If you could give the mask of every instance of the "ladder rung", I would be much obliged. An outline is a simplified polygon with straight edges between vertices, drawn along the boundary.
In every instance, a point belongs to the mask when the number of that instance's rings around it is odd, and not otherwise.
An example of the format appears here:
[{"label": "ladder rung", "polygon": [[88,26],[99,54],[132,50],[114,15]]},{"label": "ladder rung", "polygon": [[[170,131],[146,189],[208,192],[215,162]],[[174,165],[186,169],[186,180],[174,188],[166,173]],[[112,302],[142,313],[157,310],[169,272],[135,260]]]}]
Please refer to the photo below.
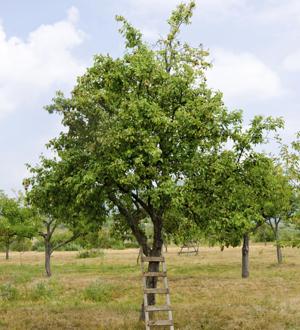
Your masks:
[{"label": "ladder rung", "polygon": [[165,272],[145,272],[142,274],[146,277],[166,277],[167,275],[167,273]]},{"label": "ladder rung", "polygon": [[151,320],[147,322],[149,326],[170,326],[174,325],[173,321],[171,320]]},{"label": "ladder rung", "polygon": [[164,257],[142,257],[142,261],[147,262],[163,262],[165,261]]},{"label": "ladder rung", "polygon": [[149,294],[153,293],[160,294],[169,294],[169,289],[163,288],[146,288],[148,289],[144,289],[144,293]]},{"label": "ladder rung", "polygon": [[145,311],[149,312],[164,311],[172,311],[171,306],[167,305],[157,306],[149,305],[151,306],[145,306]]}]

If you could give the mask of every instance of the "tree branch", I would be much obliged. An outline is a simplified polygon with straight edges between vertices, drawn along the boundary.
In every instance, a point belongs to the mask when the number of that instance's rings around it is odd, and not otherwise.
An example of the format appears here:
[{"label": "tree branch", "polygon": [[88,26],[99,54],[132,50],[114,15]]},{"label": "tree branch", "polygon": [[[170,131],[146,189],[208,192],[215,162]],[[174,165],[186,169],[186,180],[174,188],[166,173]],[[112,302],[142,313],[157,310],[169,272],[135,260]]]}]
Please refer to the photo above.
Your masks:
[{"label": "tree branch", "polygon": [[148,204],[143,201],[138,195],[139,194],[134,193],[133,191],[126,187],[124,187],[118,184],[118,188],[124,193],[129,194],[135,199],[135,201],[139,203],[140,205],[150,216],[151,218],[153,215],[153,209],[151,205],[150,203],[149,205],[149,198],[148,200]]},{"label": "tree branch", "polygon": [[143,249],[143,251],[147,256],[149,253],[149,248],[147,242],[147,238],[144,232],[139,228],[137,219],[133,216],[130,212],[115,195],[111,190],[108,194],[109,199],[116,205],[120,213],[124,216],[127,221],[128,224],[137,240],[139,244]]},{"label": "tree branch", "polygon": [[62,242],[51,248],[51,255],[55,249],[56,250],[61,247],[73,241],[82,235],[84,234],[77,234],[75,235],[74,235],[70,238]]}]

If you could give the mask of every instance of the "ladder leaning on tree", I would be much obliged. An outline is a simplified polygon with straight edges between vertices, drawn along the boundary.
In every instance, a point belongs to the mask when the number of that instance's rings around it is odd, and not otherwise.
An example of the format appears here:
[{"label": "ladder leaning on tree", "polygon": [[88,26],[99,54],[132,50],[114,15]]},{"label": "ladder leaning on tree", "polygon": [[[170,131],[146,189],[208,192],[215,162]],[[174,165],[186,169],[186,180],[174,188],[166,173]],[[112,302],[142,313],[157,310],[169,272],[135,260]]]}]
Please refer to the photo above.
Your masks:
[{"label": "ladder leaning on tree", "polygon": [[[170,326],[170,330],[174,330],[174,325],[170,299],[170,293],[168,285],[167,272],[165,260],[164,256],[156,257],[147,257],[141,254],[141,264],[143,279],[144,303],[145,316],[145,320],[146,330],[150,330],[150,326]],[[159,306],[155,305],[148,305],[148,294],[166,294],[166,305]],[[146,277],[159,277],[163,278],[163,282],[164,288],[148,288]],[[154,272],[148,272],[144,270],[144,262],[160,262],[162,265],[162,271]],[[149,313],[153,312],[168,312],[168,320],[150,320]]]}]

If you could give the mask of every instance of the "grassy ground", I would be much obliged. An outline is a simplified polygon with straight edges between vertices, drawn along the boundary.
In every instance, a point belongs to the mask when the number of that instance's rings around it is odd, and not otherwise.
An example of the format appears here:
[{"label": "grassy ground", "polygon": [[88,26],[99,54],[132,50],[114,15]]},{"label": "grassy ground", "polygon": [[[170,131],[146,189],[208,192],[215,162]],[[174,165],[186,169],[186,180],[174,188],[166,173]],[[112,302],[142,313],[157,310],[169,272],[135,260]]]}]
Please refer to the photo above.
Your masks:
[{"label": "grassy ground", "polygon": [[[137,250],[105,251],[104,256],[91,259],[78,259],[75,252],[56,252],[53,256],[53,277],[47,280],[43,275],[43,254],[35,252],[13,253],[10,261],[4,261],[4,254],[0,254],[0,329],[144,329],[143,323],[138,323],[139,309],[142,297],[141,275],[140,266],[136,265]],[[285,262],[280,266],[276,265],[275,252],[273,245],[252,245],[251,249],[250,279],[240,279],[240,249],[226,249],[222,252],[216,248],[201,248],[199,256],[177,256],[178,248],[173,248],[166,254],[169,280],[176,329],[268,329],[272,330],[291,329],[300,329],[300,249],[284,249]]]}]

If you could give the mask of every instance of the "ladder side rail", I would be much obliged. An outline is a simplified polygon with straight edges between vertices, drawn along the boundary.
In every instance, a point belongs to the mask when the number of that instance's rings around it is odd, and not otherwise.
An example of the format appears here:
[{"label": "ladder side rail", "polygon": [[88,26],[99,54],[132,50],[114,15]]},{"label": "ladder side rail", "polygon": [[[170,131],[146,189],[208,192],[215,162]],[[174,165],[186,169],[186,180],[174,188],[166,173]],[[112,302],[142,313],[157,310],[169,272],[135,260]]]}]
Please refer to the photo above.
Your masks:
[{"label": "ladder side rail", "polygon": [[[166,304],[170,306],[171,304],[170,296],[169,291],[168,280],[167,277],[164,277],[163,279],[165,288],[168,290],[168,293],[166,295]],[[173,323],[173,317],[172,310],[170,310],[169,309],[168,314],[169,321],[172,321]],[[162,270],[163,272],[167,272],[167,269],[165,261],[162,264]],[[170,330],[174,330],[174,325],[171,325],[170,328]]]},{"label": "ladder side rail", "polygon": [[143,287],[144,291],[143,293],[144,299],[144,306],[145,322],[146,330],[150,330],[149,320],[150,320],[149,316],[149,312],[147,311],[148,303],[148,297],[146,292],[145,291],[145,290],[147,287],[146,277],[144,275],[144,266],[143,253],[141,248],[140,247],[140,251],[139,255],[141,256],[140,261],[141,259],[141,266]]}]

